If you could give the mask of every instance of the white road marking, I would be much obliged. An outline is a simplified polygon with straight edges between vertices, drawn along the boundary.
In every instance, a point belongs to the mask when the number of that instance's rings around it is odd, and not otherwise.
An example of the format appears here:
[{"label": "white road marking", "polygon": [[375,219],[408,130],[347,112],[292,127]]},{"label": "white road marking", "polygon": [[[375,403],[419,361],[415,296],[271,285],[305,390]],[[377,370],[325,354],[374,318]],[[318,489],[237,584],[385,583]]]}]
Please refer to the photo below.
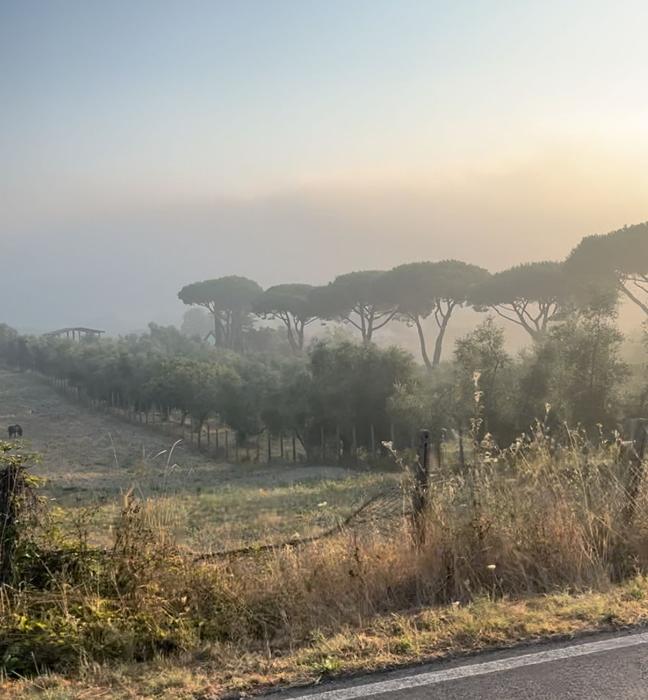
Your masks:
[{"label": "white road marking", "polygon": [[422,673],[406,677],[304,695],[293,700],[350,700],[413,688],[431,685],[466,678],[506,671],[528,666],[558,661],[603,652],[616,650],[648,643],[648,633],[641,633],[592,642],[516,656],[492,661],[462,666],[444,670]]}]

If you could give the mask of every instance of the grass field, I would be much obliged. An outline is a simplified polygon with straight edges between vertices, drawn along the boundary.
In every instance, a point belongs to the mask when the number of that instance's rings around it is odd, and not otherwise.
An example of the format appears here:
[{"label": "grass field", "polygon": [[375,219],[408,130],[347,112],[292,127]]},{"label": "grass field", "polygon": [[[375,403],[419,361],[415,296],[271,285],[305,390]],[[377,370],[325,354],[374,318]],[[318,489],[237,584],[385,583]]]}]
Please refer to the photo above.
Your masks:
[{"label": "grass field", "polygon": [[[471,452],[471,469],[460,473],[451,465],[429,484],[429,501],[416,538],[409,518],[391,518],[389,527],[347,528],[305,546],[246,551],[245,556],[199,557],[175,541],[201,551],[228,549],[244,543],[265,543],[318,533],[343,518],[372,494],[389,490],[399,498],[396,473],[353,472],[342,468],[216,463],[180,444],[167,454],[164,436],[154,428],[126,423],[68,402],[35,376],[0,372],[0,403],[5,423],[21,422],[31,447],[44,455],[35,471],[48,479],[44,490],[60,522],[73,532],[89,527],[94,541],[114,545],[106,552],[88,552],[71,542],[29,539],[37,527],[24,527],[25,554],[17,560],[24,583],[0,598],[0,643],[6,678],[0,677],[0,697],[59,699],[97,697],[200,699],[230,697],[279,685],[297,685],[349,673],[396,666],[538,639],[647,623],[648,608],[648,489],[644,481],[629,496],[627,467],[617,445],[590,446],[572,435],[572,444],[558,452],[542,430],[495,458],[484,448]],[[122,498],[131,491],[140,498]]]},{"label": "grass field", "polygon": [[139,425],[89,409],[63,396],[36,375],[0,369],[0,426],[19,422],[25,430],[25,446],[41,455],[41,461],[33,469],[34,473],[45,478],[44,494],[51,500],[55,516],[62,523],[77,522],[88,528],[94,543],[103,544],[110,539],[110,528],[120,506],[121,495],[132,488],[143,500],[152,517],[170,529],[179,541],[205,551],[225,549],[251,543],[281,541],[290,537],[312,535],[329,528],[344,518],[361,502],[396,482],[396,474],[362,472],[338,467],[286,465],[234,465],[215,461],[181,442],[173,446],[172,439],[153,426]]}]

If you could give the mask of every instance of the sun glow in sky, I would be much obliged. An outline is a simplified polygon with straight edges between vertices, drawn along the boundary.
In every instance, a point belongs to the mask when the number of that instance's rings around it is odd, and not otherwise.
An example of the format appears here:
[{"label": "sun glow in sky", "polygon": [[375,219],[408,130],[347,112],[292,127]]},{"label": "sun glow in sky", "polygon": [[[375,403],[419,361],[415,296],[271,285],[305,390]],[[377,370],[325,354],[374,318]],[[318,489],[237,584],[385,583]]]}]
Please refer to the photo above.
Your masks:
[{"label": "sun glow in sky", "polygon": [[[491,268],[528,258],[563,257],[582,235],[648,219],[648,41],[648,2],[557,1],[307,0],[151,0],[96,2],[81,0],[0,0],[0,235],[24,255],[25,241],[35,241],[65,262],[72,252],[96,267],[116,252],[105,240],[117,239],[121,253],[140,254],[157,241],[186,237],[194,253],[173,254],[172,282],[235,272],[256,276],[263,285],[283,279],[308,258],[295,249],[295,241],[306,239],[322,264],[307,281],[323,281],[331,274],[365,266],[395,264],[425,247],[425,258],[485,256]],[[245,251],[227,232],[241,230],[259,247],[274,236],[263,266],[245,261]],[[366,254],[367,241],[392,241],[399,238],[399,252]],[[345,260],[327,250],[332,238],[349,244]],[[100,239],[103,253],[95,258],[86,238]],[[41,276],[48,270],[52,257],[33,260]],[[62,285],[68,305],[75,291]]]}]

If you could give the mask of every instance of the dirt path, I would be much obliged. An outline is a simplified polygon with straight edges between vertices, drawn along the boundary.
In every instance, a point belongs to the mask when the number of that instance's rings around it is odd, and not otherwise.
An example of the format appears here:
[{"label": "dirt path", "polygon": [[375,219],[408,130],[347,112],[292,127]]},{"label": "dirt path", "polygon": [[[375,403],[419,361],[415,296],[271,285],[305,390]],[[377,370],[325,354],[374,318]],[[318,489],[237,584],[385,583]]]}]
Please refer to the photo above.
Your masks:
[{"label": "dirt path", "polygon": [[115,417],[91,410],[61,395],[52,387],[36,375],[0,369],[0,429],[4,432],[9,424],[18,423],[23,427],[25,446],[42,455],[42,462],[34,468],[34,473],[48,478],[50,490],[79,494],[85,492],[112,494],[128,488],[135,481],[164,484],[175,489],[185,487],[192,490],[227,485],[263,484],[267,486],[282,485],[314,479],[339,479],[353,474],[349,470],[333,467],[287,467],[259,465],[233,465],[217,462],[181,443],[168,456],[174,440],[155,427],[135,425]]}]

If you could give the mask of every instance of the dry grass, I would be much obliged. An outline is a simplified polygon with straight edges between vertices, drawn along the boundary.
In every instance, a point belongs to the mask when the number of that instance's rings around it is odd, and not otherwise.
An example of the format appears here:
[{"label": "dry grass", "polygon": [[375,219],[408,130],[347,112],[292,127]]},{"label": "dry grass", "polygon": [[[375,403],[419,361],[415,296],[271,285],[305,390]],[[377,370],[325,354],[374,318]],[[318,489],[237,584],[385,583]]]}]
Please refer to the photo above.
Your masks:
[{"label": "dry grass", "polygon": [[0,686],[0,697],[58,700],[110,697],[129,699],[162,698],[193,699],[218,697],[264,691],[273,686],[290,686],[310,684],[345,675],[393,668],[541,640],[568,638],[586,633],[619,629],[645,624],[648,619],[648,581],[641,576],[603,592],[587,592],[576,596],[564,593],[514,600],[494,600],[484,597],[470,603],[381,615],[362,626],[344,625],[336,634],[326,635],[315,631],[310,641],[298,649],[277,656],[226,643],[208,645],[196,651],[171,658],[159,657],[145,664],[87,665],[71,677],[45,673],[30,679],[6,682]]},{"label": "dry grass", "polygon": [[91,411],[59,394],[48,384],[34,375],[0,369],[0,424],[20,423],[25,429],[26,444],[41,455],[41,461],[32,471],[46,479],[44,494],[51,499],[60,525],[68,530],[73,522],[82,522],[94,544],[104,546],[112,540],[110,529],[118,513],[120,494],[134,487],[136,494],[147,501],[148,508],[172,528],[177,541],[204,551],[237,547],[248,543],[281,541],[297,534],[306,536],[320,532],[347,516],[358,503],[398,480],[396,475],[353,471],[345,468],[284,465],[234,465],[217,461],[181,443],[170,449],[170,438],[152,428],[129,423],[102,413]]},{"label": "dry grass", "polygon": [[[303,547],[198,564],[178,551],[171,532],[153,520],[143,503],[127,501],[114,529],[113,554],[98,565],[76,560],[74,570],[60,565],[46,585],[13,592],[1,601],[2,641],[8,668],[22,674],[37,672],[38,680],[10,686],[14,691],[35,692],[33,683],[48,685],[51,693],[106,688],[125,697],[198,697],[278,683],[315,681],[322,676],[382,667],[558,634],[642,622],[648,611],[646,493],[640,493],[639,517],[629,525],[624,520],[623,468],[613,447],[584,451],[578,443],[558,456],[541,437],[494,459],[486,453],[473,479],[457,475],[437,475],[426,520],[426,544],[419,549],[409,545],[409,524],[404,520],[401,533],[388,536],[377,531],[350,532]],[[68,670],[67,680],[41,674],[43,668]]]},{"label": "dry grass", "polygon": [[[627,467],[614,445],[584,445],[582,436],[571,432],[568,447],[559,449],[539,431],[502,453],[478,450],[471,468],[460,474],[452,469],[433,475],[423,546],[413,547],[408,520],[396,524],[400,532],[369,528],[347,532],[306,546],[198,563],[178,546],[174,502],[126,498],[109,534],[112,545],[108,556],[78,555],[81,542],[68,541],[74,556],[59,552],[48,556],[48,530],[24,563],[24,585],[0,595],[0,648],[7,671],[33,679],[7,682],[3,688],[13,696],[72,697],[209,697],[281,683],[304,683],[343,673],[386,667],[554,635],[643,623],[648,611],[648,500],[645,488],[639,491],[635,517],[628,519]],[[317,504],[322,488],[346,488],[340,484],[298,487],[297,501]],[[269,514],[289,497],[279,491],[261,526],[270,527]],[[249,513],[262,500],[257,483]],[[246,499],[234,490],[232,508]]]}]

